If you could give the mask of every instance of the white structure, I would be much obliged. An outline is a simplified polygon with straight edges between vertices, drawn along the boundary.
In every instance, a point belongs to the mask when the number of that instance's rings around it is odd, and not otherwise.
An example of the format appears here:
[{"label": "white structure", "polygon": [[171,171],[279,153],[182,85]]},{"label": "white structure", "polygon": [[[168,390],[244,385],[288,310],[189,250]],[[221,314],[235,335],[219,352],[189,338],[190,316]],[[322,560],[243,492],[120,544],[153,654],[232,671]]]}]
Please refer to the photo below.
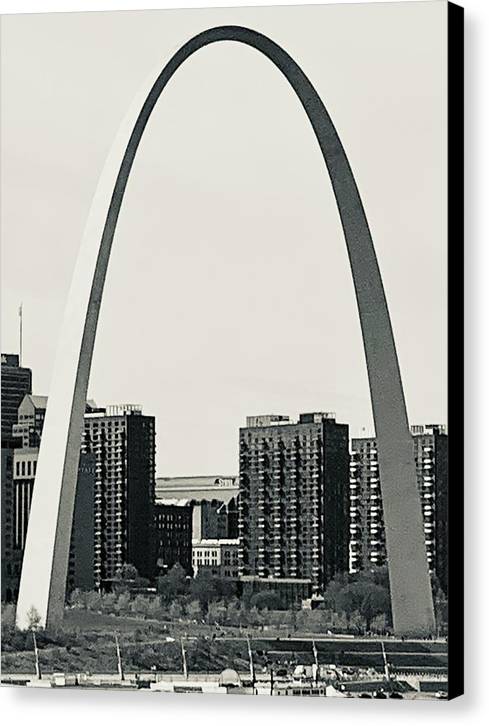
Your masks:
[{"label": "white structure", "polygon": [[232,577],[237,578],[239,574],[239,539],[202,539],[202,540],[192,540],[192,565],[195,576],[202,569],[207,569],[211,574],[215,574],[224,577]]},{"label": "white structure", "polygon": [[63,617],[70,537],[84,412],[101,300],[116,226],[127,183],[140,141],[155,105],[167,84],[186,59],[207,45],[223,41],[239,42],[265,55],[286,78],[302,105],[318,142],[331,182],[342,224],[354,283],[363,338],[378,447],[390,573],[394,628],[401,634],[428,634],[434,631],[434,613],[413,453],[399,368],[387,304],[371,235],[362,203],[350,165],[334,125],[319,95],[300,67],[280,46],[258,32],[238,26],[223,26],[206,30],[192,38],[177,51],[157,77],[153,76],[143,88],[118,133],[96,191],[81,247],[68,300],[53,376],[33,498],[17,607],[17,626],[29,629],[33,615],[40,618],[41,625],[56,625]]}]

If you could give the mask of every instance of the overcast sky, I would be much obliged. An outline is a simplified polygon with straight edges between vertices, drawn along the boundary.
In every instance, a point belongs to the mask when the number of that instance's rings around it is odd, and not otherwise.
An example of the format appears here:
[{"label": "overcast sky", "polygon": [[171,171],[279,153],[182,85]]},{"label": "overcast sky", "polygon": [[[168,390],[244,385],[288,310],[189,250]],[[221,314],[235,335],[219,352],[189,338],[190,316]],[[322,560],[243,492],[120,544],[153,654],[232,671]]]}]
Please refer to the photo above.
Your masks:
[{"label": "overcast sky", "polygon": [[[286,81],[265,57],[240,44],[226,43],[204,48],[185,63],[167,87],[152,116],[133,167],[116,234],[100,318],[89,393],[100,404],[136,402],[157,419],[157,474],[162,475],[237,473],[238,428],[249,414],[334,410],[355,436],[373,433],[364,355],[346,249],[328,176],[306,116]],[[2,19],[1,191],[2,195],[2,352],[18,351],[18,305],[24,303],[24,363],[33,369],[34,393],[48,394],[60,325],[80,240],[97,179],[120,121],[151,68],[162,67],[178,47],[195,33],[217,24],[242,24],[268,34],[297,60],[320,94],[340,134],[362,195],[377,251],[392,318],[411,423],[446,422],[446,103],[444,2],[389,4],[12,16]]]}]

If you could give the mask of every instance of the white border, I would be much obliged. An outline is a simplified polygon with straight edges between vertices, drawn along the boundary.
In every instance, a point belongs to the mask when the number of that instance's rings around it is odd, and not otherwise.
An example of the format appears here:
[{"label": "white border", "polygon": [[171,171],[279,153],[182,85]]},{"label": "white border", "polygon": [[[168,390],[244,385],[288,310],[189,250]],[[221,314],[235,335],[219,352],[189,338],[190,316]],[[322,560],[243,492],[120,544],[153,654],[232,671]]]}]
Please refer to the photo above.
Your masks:
[{"label": "white border", "polygon": [[[397,724],[407,724],[420,719],[431,724],[477,724],[486,722],[488,712],[489,634],[489,579],[487,563],[487,521],[489,510],[489,477],[487,471],[487,449],[486,424],[489,408],[489,340],[489,244],[487,188],[483,180],[489,165],[489,97],[489,3],[485,0],[467,0],[466,7],[466,353],[466,552],[467,573],[466,592],[467,616],[466,641],[466,696],[451,703],[346,700],[246,698],[221,699],[217,696],[186,697],[156,694],[136,694],[105,692],[52,691],[0,688],[0,709],[4,723],[8,724],[30,720],[36,723],[47,721],[53,726],[69,722],[73,726],[110,721],[122,726],[143,718],[157,723],[186,719],[198,720],[198,726],[274,724],[280,719],[281,726],[301,726],[307,719],[341,720],[341,724],[355,723],[364,726],[391,726],[394,718]],[[246,0],[168,2],[147,0],[65,0],[56,2],[41,0],[0,0],[0,13],[207,7],[234,7],[258,5],[292,5],[305,3],[271,0],[263,3]],[[309,4],[323,4],[309,0]]]}]

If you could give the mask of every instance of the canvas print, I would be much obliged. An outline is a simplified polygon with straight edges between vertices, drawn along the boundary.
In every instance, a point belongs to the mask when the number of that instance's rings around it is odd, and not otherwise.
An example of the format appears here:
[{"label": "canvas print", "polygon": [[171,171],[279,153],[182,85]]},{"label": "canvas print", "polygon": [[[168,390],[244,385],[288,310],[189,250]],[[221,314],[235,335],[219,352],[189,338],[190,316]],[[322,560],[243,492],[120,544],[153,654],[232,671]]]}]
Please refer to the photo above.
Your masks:
[{"label": "canvas print", "polygon": [[122,689],[146,692],[394,699],[446,699],[462,692],[462,330],[454,311],[462,306],[462,9],[439,1],[313,6],[3,15],[1,85],[2,403],[2,685]]}]

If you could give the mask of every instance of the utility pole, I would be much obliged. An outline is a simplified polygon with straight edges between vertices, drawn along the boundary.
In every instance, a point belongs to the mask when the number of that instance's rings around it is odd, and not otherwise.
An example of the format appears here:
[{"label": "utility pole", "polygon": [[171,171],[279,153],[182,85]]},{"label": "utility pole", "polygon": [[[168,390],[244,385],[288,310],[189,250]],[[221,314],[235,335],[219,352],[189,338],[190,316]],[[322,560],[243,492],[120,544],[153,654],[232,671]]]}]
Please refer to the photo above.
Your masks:
[{"label": "utility pole", "polygon": [[315,642],[314,638],[312,641],[312,646],[314,658],[315,670],[315,682],[317,685],[319,678],[319,670],[318,653]]},{"label": "utility pole", "polygon": [[188,679],[188,671],[186,655],[183,638],[181,638],[181,648],[182,658],[183,672],[185,679]]},{"label": "utility pole", "polygon": [[42,675],[40,667],[39,654],[35,632],[36,631],[32,630],[32,634],[34,650],[35,660],[35,666],[36,676],[38,680],[42,680]]},{"label": "utility pole", "polygon": [[123,671],[121,654],[118,636],[117,632],[114,633],[115,638],[116,650],[117,655],[118,673],[121,680],[121,681],[124,680],[124,675]]},{"label": "utility pole", "polygon": [[387,682],[390,682],[391,679],[389,665],[386,654],[384,643],[385,642],[381,641],[381,645],[384,664],[384,671]]},{"label": "utility pole", "polygon": [[251,646],[249,635],[246,636],[248,650],[249,662],[250,676],[252,684],[253,691],[254,691],[255,685],[255,671]]}]

